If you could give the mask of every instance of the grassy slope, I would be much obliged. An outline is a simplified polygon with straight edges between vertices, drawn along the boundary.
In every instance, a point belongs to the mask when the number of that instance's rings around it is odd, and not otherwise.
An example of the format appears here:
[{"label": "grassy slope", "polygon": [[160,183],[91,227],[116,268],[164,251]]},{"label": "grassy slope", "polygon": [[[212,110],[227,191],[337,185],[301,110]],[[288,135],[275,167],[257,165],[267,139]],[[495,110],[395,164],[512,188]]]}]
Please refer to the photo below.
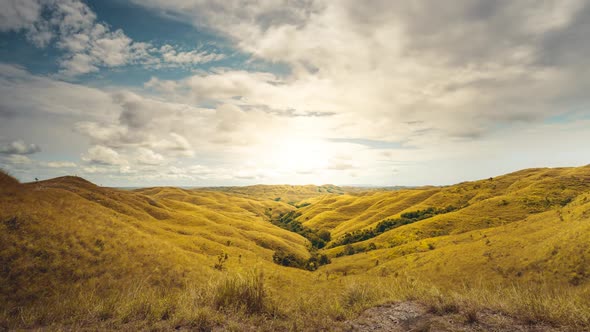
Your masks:
[{"label": "grassy slope", "polygon": [[[117,328],[136,322],[132,329],[161,324],[167,329],[176,325],[198,327],[232,324],[232,319],[255,326],[273,326],[277,329],[334,327],[344,317],[370,305],[388,300],[415,297],[440,305],[442,299],[457,299],[460,303],[471,302],[528,317],[571,326],[590,323],[589,285],[590,229],[590,167],[525,170],[494,178],[439,188],[428,187],[395,191],[327,195],[317,187],[261,186],[215,190],[203,189],[154,188],[126,191],[98,187],[80,178],[67,177],[23,185],[0,172],[0,309],[0,325],[15,327],[79,325]],[[296,209],[275,197],[304,200],[312,205],[299,208],[299,220],[309,227],[331,230],[333,239],[351,231],[373,227],[381,220],[428,207],[440,208],[453,205],[461,209],[390,230],[370,240],[353,244],[359,248],[375,242],[377,250],[336,258],[342,247],[323,250],[333,257],[332,263],[312,272],[278,266],[272,263],[272,254],[278,247],[306,258],[308,243],[304,238],[274,226],[268,220],[269,208],[274,215]],[[275,307],[260,318],[236,318],[223,311],[213,311],[217,284],[235,273],[242,275],[254,266],[264,271],[266,288]],[[230,255],[223,272],[212,268],[221,252]],[[493,285],[501,285],[499,290],[484,290]]]},{"label": "grassy slope", "polygon": [[[374,238],[352,245],[359,248],[374,242],[378,250],[333,259],[333,263],[323,268],[327,272],[365,273],[385,274],[393,272],[411,272],[441,280],[455,280],[463,275],[492,279],[516,279],[564,282],[575,284],[585,283],[589,276],[590,224],[590,167],[526,170],[487,180],[465,183],[445,188],[402,191],[391,193],[373,193],[357,196],[343,196],[332,198],[330,205],[334,210],[318,211],[318,207],[311,206],[303,208],[302,220],[311,227],[331,228],[336,238],[347,231],[371,227],[386,217],[398,217],[401,213],[430,207],[465,206],[461,209],[390,230]],[[341,246],[326,251],[333,256],[343,250]],[[365,220],[352,225],[350,220]]]},{"label": "grassy slope", "polygon": [[[321,185],[323,186],[307,185],[298,186],[294,185],[252,185],[254,186],[236,187],[218,187],[197,189],[197,190],[212,191],[218,191],[247,197],[257,199],[267,199],[280,201],[286,203],[295,203],[321,195],[337,195],[345,193],[345,189],[332,185]],[[354,188],[347,188],[350,190]]]},{"label": "grassy slope", "polygon": [[[263,217],[264,211],[270,207],[277,211],[286,211],[294,208],[288,205],[270,200],[255,200],[214,192],[188,191],[171,188],[156,188],[130,192],[98,187],[80,178],[65,177],[31,184],[19,184],[4,177],[0,192],[0,298],[4,309],[24,307],[55,308],[55,302],[80,301],[76,294],[92,293],[98,297],[109,297],[137,283],[161,290],[182,289],[188,285],[206,282],[220,272],[213,268],[220,253],[227,253],[229,258],[225,265],[233,270],[256,265],[290,273],[292,269],[279,267],[272,263],[272,254],[278,247],[307,258],[307,239],[274,226]],[[69,305],[64,305],[63,310],[68,311]],[[14,316],[18,312],[7,312]],[[43,321],[43,317],[32,318]],[[46,315],[42,312],[34,315]]]}]

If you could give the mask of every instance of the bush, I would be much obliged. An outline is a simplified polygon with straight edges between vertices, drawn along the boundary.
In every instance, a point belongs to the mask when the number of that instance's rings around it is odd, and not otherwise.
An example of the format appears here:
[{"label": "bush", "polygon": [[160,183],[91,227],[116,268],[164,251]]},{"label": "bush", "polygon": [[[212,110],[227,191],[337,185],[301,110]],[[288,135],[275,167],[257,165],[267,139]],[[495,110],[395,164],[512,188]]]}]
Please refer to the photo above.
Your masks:
[{"label": "bush", "polygon": [[319,239],[320,237],[323,241],[328,242],[331,240],[331,233],[329,231],[325,230],[320,230],[318,233]]},{"label": "bush", "polygon": [[217,256],[217,263],[215,263],[214,268],[218,270],[223,270],[225,262],[227,261],[229,257],[227,253],[222,253]]},{"label": "bush", "polygon": [[304,265],[301,259],[297,258],[296,256],[291,253],[287,253],[282,250],[277,250],[273,255],[273,261],[277,264],[284,266],[293,267],[301,267]]},{"label": "bush", "polygon": [[331,262],[328,256],[324,255],[318,255],[317,252],[313,252],[311,256],[308,260],[301,259],[290,253],[287,253],[281,250],[277,250],[273,256],[273,261],[277,264],[290,267],[303,268],[311,271],[315,271],[320,266],[328,264]]},{"label": "bush", "polygon": [[338,254],[337,253],[337,257],[352,255],[353,255],[358,252],[351,244],[347,244],[344,249],[343,251]]}]

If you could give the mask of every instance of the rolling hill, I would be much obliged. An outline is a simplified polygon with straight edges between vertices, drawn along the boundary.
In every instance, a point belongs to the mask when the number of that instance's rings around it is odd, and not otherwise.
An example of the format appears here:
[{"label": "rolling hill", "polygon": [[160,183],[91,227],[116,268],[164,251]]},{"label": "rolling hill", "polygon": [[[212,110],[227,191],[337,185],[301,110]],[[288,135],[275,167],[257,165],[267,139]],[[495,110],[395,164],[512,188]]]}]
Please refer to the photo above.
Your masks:
[{"label": "rolling hill", "polygon": [[[334,186],[262,186],[184,189],[165,187],[137,189],[130,191],[99,187],[79,177],[64,177],[24,184],[0,172],[0,328],[88,329],[315,330],[347,330],[347,320],[354,319],[362,310],[382,303],[410,299],[431,307],[433,311],[470,317],[476,312],[493,310],[532,324],[543,323],[557,329],[576,330],[590,328],[590,167],[529,169],[491,178],[449,186],[362,191]],[[325,256],[323,264],[313,259]]]}]

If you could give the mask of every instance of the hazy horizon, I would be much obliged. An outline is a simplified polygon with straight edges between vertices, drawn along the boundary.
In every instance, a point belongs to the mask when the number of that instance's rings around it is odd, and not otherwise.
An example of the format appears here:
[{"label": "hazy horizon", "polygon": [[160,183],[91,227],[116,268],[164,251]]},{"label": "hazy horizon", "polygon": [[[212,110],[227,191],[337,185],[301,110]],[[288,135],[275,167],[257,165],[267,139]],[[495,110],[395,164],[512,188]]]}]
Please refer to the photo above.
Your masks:
[{"label": "hazy horizon", "polygon": [[70,0],[9,0],[0,3],[0,166],[24,182],[75,174],[103,186],[129,187],[170,186],[198,187],[267,184],[325,184],[385,187],[400,186],[445,185],[497,176],[526,168],[577,166],[590,164],[590,94],[589,1],[537,1],[371,2],[310,0],[294,1],[212,1],[116,0],[94,1]]}]

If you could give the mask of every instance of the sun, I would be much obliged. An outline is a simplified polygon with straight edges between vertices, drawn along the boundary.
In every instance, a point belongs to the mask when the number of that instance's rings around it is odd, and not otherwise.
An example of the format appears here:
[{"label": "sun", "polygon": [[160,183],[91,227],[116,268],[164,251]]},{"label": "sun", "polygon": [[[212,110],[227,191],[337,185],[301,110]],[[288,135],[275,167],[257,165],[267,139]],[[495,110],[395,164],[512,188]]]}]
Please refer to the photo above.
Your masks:
[{"label": "sun", "polygon": [[266,160],[269,165],[278,172],[285,174],[313,174],[323,171],[328,167],[331,154],[328,144],[320,139],[301,137],[286,137],[274,142]]}]

